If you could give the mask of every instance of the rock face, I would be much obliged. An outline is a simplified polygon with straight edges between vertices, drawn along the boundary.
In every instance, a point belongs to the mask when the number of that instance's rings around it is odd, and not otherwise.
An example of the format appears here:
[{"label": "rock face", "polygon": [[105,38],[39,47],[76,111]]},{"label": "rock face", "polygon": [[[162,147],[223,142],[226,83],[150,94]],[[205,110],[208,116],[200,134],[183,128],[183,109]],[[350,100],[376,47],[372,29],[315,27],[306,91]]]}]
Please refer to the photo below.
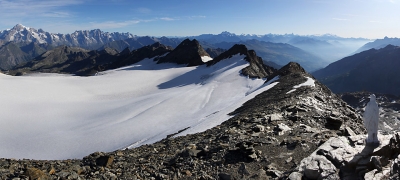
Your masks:
[{"label": "rock face", "polygon": [[0,69],[7,70],[16,65],[22,63],[29,61],[31,57],[30,55],[22,51],[15,43],[9,42],[2,46],[0,46]]},{"label": "rock face", "polygon": [[240,44],[236,44],[228,50],[222,53],[211,61],[207,62],[207,66],[210,66],[222,60],[227,59],[233,56],[234,55],[240,54],[241,55],[246,55],[245,60],[249,62],[250,65],[242,70],[241,73],[246,76],[248,76],[252,78],[265,78],[269,76],[274,72],[277,70],[273,68],[264,64],[262,59],[256,55],[255,51],[251,50],[248,50],[246,46]]},{"label": "rock face", "polygon": [[[351,108],[322,84],[315,80],[300,67],[296,67],[296,64],[289,64],[280,71],[279,76],[267,83],[277,83],[274,87],[258,95],[231,113],[233,117],[218,126],[197,134],[176,137],[172,135],[156,143],[132,149],[124,149],[106,153],[98,152],[89,155],[82,159],[50,161],[0,159],[0,179],[29,178],[26,174],[29,168],[36,168],[52,179],[144,179],[281,179],[301,177],[305,174],[297,170],[303,159],[309,156],[321,145],[333,137],[343,136],[349,129],[355,134],[365,134],[360,116],[354,114],[354,109]],[[329,158],[314,158],[317,162],[309,165],[307,174],[313,177],[338,177],[336,167],[334,163],[329,164]],[[332,128],[327,124],[329,118],[337,118],[341,123],[340,128]],[[328,167],[333,170],[326,172],[320,169]],[[394,141],[391,146],[399,146]],[[337,142],[332,148],[340,146]],[[398,171],[395,165],[393,172]],[[292,91],[295,85],[297,89]]]},{"label": "rock face", "polygon": [[330,88],[333,92],[338,93],[348,92],[367,91],[375,93],[382,93],[396,95],[400,95],[400,75],[397,67],[400,67],[400,47],[389,45],[381,49],[371,49],[342,59],[331,64],[324,68],[313,73],[315,77]]},{"label": "rock face", "polygon": [[69,67],[70,62],[83,60],[91,56],[93,54],[89,51],[81,48],[64,46],[60,46],[43,54],[28,62],[20,65],[10,70],[9,75],[21,75],[28,72],[48,72],[53,73],[62,72],[62,69]]},{"label": "rock face", "polygon": [[187,66],[196,66],[201,65],[205,63],[202,59],[202,57],[207,56],[205,57],[210,57],[210,56],[202,47],[197,40],[193,39],[194,40],[185,39],[187,40],[182,41],[174,50],[165,56],[158,59],[158,63],[172,63],[183,64],[187,64]]}]

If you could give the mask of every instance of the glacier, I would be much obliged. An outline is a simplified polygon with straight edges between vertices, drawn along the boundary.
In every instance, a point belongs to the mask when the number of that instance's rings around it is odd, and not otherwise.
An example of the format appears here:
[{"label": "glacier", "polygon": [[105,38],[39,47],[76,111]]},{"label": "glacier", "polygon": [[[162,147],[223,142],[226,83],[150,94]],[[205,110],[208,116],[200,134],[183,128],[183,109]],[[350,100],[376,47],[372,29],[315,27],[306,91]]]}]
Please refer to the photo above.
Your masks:
[{"label": "glacier", "polygon": [[81,158],[96,151],[112,151],[117,149],[130,148],[156,142],[183,129],[189,128],[177,136],[204,131],[217,125],[231,117],[226,114],[231,112],[256,95],[271,88],[278,83],[276,78],[265,84],[265,79],[249,78],[240,74],[240,70],[249,65],[242,55],[236,55],[231,58],[223,60],[212,66],[187,67],[170,63],[158,64],[151,59],[146,59],[130,66],[99,73],[95,76],[83,77],[55,74],[33,74],[26,76],[11,76],[0,74],[0,83],[2,87],[0,95],[0,145],[0,153],[3,158],[60,159]]}]

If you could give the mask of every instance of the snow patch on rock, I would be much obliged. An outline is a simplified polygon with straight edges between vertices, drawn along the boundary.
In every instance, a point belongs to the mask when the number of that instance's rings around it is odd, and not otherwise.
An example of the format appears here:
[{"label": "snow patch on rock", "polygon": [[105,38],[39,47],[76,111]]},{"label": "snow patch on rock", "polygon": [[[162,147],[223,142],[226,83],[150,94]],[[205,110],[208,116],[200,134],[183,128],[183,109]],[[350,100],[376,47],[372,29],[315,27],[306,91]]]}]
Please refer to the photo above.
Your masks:
[{"label": "snow patch on rock", "polygon": [[307,78],[307,81],[301,84],[294,86],[292,90],[288,91],[286,94],[292,93],[293,92],[298,88],[304,86],[308,86],[315,87],[315,80],[309,77],[305,77]]}]

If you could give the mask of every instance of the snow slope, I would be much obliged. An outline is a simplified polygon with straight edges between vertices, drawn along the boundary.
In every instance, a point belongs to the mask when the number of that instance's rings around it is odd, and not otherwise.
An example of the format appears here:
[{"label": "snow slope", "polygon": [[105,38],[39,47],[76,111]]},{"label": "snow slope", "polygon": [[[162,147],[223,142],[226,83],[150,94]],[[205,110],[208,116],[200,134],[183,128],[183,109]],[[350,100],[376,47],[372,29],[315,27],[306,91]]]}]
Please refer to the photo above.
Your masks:
[{"label": "snow slope", "polygon": [[0,158],[11,158],[56,159],[80,158],[96,151],[112,151],[120,148],[133,147],[155,142],[169,135],[185,128],[191,127],[179,135],[203,131],[221,123],[230,117],[226,114],[241,106],[245,101],[272,87],[277,83],[265,84],[263,79],[251,79],[239,74],[240,70],[248,65],[243,56],[236,55],[229,59],[221,61],[213,66],[184,67],[169,63],[157,64],[151,59],[147,59],[131,66],[104,72],[96,76],[87,77],[67,76],[52,74],[40,74],[16,77],[0,74],[0,82],[1,86],[0,95]]}]

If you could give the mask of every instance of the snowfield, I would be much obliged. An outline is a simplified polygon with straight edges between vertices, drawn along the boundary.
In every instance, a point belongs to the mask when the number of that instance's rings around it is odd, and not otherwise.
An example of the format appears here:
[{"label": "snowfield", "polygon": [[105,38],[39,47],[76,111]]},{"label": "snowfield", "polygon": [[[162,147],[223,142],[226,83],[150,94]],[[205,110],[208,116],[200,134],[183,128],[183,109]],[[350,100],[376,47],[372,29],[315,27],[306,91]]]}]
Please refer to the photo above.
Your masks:
[{"label": "snowfield", "polygon": [[240,70],[248,65],[243,56],[236,55],[229,59],[224,60],[210,67],[204,65],[196,67],[184,67],[169,63],[157,64],[151,59],[146,59],[136,64],[122,68],[100,73],[96,76],[82,77],[52,74],[38,74],[17,77],[0,74],[0,158],[57,159],[81,158],[96,151],[109,151],[129,147],[134,147],[159,141],[169,135],[185,128],[191,127],[177,135],[182,135],[204,131],[217,125],[231,117],[226,114],[231,112],[256,95],[271,88],[277,84],[277,78],[265,84],[263,79],[253,79],[240,75]]}]

